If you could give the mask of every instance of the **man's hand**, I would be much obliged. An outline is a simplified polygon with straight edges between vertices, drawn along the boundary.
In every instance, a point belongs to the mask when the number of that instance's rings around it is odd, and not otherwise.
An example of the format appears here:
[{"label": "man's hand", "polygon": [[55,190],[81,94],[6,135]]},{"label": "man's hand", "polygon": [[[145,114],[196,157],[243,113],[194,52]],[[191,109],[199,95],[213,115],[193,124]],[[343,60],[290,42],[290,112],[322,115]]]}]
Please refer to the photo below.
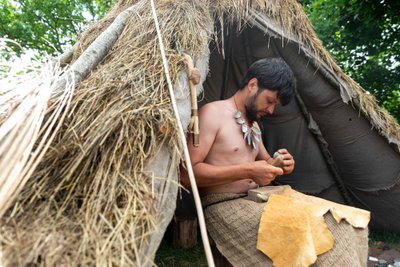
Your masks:
[{"label": "man's hand", "polygon": [[264,160],[260,160],[249,163],[249,178],[251,179],[261,186],[264,186],[270,184],[276,177],[277,176],[281,175],[284,173],[283,169],[274,166],[269,164]]},{"label": "man's hand", "polygon": [[295,162],[292,155],[287,151],[287,149],[282,148],[277,151],[283,158],[283,174],[289,174],[293,171],[295,163]]}]

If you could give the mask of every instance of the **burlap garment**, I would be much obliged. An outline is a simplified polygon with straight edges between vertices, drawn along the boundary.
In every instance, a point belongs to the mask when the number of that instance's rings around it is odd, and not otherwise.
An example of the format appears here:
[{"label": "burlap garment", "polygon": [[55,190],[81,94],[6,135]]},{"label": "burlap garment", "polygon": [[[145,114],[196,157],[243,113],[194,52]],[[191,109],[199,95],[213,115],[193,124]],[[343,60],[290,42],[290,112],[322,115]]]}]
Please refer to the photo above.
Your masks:
[{"label": "burlap garment", "polygon": [[[245,194],[236,194],[226,193],[208,195],[202,198],[207,227],[210,237],[214,240],[218,249],[228,260],[234,266],[252,267],[259,266],[273,266],[271,260],[264,254],[256,248],[258,229],[261,216],[265,203],[257,203],[247,199]],[[329,229],[335,238],[334,248],[318,257],[317,260],[312,266],[366,266],[368,255],[368,230],[354,228],[344,220],[339,223],[336,222],[332,215],[328,212],[324,217]]]}]

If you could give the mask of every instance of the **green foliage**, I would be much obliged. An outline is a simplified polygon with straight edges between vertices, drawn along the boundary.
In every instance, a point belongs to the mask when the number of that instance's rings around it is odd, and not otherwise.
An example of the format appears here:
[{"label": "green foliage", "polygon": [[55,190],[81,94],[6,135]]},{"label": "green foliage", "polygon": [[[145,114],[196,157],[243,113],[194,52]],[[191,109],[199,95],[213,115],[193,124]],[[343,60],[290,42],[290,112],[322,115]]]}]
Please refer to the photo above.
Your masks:
[{"label": "green foliage", "polygon": [[378,103],[385,108],[400,122],[399,100],[400,88],[400,43],[399,39],[400,25],[400,1],[383,0],[379,1],[375,0],[302,0],[303,5],[319,37],[344,71],[348,74],[365,89],[376,96]]},{"label": "green foliage", "polygon": [[[56,54],[63,51],[65,47],[74,43],[79,33],[81,33],[90,22],[101,18],[110,7],[114,0],[15,0],[0,0],[0,37],[6,38],[14,40],[24,48],[28,48],[36,50],[42,53]],[[14,46],[13,50],[20,54],[21,47]]]},{"label": "green foliage", "polygon": [[379,230],[373,229],[375,230],[370,230],[369,237],[369,245],[375,247],[396,248],[400,248],[400,233],[388,232],[390,231],[384,230]]}]

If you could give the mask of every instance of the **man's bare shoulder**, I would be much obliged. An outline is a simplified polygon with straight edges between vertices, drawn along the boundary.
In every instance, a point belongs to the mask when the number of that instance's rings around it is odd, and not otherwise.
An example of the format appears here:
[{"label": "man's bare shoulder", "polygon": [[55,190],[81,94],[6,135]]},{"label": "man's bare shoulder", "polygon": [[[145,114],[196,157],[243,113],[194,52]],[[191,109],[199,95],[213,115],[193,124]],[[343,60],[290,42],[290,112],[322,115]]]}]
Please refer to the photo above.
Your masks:
[{"label": "man's bare shoulder", "polygon": [[199,111],[200,125],[207,125],[207,130],[209,130],[212,132],[217,132],[220,128],[224,119],[227,115],[228,110],[226,106],[225,100],[219,100],[221,101],[216,101],[208,103],[201,107]]},{"label": "man's bare shoulder", "polygon": [[214,101],[206,104],[200,108],[200,112],[205,113],[209,113],[219,111],[217,112],[222,112],[227,111],[227,107],[226,100],[220,100],[218,101]]}]

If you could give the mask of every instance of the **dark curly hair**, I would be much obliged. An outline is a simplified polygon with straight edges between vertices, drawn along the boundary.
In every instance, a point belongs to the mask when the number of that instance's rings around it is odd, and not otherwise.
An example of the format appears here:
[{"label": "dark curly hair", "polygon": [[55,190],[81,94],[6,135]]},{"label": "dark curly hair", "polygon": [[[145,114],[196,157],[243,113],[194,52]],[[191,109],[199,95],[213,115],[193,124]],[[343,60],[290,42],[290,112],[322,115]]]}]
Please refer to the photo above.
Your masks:
[{"label": "dark curly hair", "polygon": [[[296,80],[293,73],[291,69],[285,61],[281,58],[263,58],[253,63],[249,68],[247,72],[242,81],[241,89],[245,89],[244,88],[252,78],[256,78],[258,82],[259,88],[263,90],[267,89],[273,91],[277,91],[279,100],[283,106],[289,103],[293,98],[295,94],[296,86]],[[258,93],[262,92],[260,90]]]}]

